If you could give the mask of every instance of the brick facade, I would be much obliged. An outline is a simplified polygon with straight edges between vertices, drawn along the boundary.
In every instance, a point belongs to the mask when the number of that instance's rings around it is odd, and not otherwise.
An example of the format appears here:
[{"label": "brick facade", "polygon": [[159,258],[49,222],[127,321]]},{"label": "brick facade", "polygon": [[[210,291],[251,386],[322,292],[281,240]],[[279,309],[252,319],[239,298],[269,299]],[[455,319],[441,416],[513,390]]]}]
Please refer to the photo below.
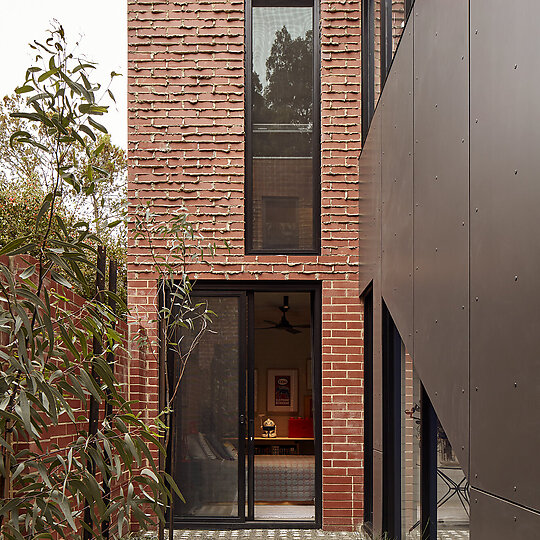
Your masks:
[{"label": "brick facade", "polygon": [[[315,280],[322,283],[323,450],[323,528],[330,530],[352,530],[361,523],[363,508],[362,442],[363,418],[362,309],[358,298],[357,273],[358,180],[357,161],[360,149],[360,1],[323,2],[321,8],[321,256],[295,256],[245,255],[244,244],[244,2],[236,0],[211,1],[207,0],[129,0],[129,195],[131,216],[139,203],[149,203],[157,213],[166,216],[183,204],[188,208],[205,240],[215,242],[219,249],[208,263],[189,267],[192,275],[200,280]],[[147,246],[131,238],[128,260],[129,302],[135,314],[131,326],[148,334],[149,355],[145,355],[145,399],[148,410],[156,409],[158,379],[155,348],[155,279]],[[225,239],[231,249],[222,247]]]}]

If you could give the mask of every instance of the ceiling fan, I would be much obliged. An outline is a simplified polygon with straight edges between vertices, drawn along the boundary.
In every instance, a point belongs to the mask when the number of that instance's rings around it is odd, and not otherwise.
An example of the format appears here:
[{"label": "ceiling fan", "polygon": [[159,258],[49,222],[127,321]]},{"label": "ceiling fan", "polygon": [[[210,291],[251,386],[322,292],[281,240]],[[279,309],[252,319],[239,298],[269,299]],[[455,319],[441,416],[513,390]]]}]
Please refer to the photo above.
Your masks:
[{"label": "ceiling fan", "polygon": [[311,325],[292,325],[285,316],[289,308],[288,296],[283,296],[283,305],[278,307],[282,314],[280,321],[276,323],[276,322],[268,320],[263,321],[265,322],[272,325],[272,326],[258,328],[256,329],[266,330],[273,329],[284,330],[290,333],[295,334],[301,333],[301,330],[298,330],[298,328],[309,328]]}]

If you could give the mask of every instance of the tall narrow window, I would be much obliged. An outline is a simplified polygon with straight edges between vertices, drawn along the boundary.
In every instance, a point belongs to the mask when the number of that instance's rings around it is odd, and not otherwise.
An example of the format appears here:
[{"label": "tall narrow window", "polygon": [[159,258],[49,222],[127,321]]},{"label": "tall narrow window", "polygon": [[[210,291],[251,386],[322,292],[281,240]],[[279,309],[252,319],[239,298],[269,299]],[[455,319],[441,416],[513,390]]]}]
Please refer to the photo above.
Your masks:
[{"label": "tall narrow window", "polygon": [[319,131],[319,86],[318,7],[311,1],[296,1],[289,4],[281,0],[253,0],[249,41],[247,83],[251,90],[247,97],[246,181],[246,247],[248,252],[263,253],[309,253],[318,251],[320,226]]}]

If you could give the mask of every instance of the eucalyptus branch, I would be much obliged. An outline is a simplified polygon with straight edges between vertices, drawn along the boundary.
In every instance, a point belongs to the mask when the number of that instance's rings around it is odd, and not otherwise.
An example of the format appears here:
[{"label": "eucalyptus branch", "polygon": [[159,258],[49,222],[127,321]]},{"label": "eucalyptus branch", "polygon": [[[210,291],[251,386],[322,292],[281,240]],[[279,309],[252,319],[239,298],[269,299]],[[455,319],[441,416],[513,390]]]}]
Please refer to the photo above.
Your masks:
[{"label": "eucalyptus branch", "polygon": [[[143,504],[163,519],[163,510],[178,487],[155,466],[149,447],[160,448],[159,418],[154,426],[138,417],[131,404],[122,395],[123,388],[105,358],[105,354],[122,346],[123,341],[114,328],[118,317],[92,293],[82,306],[57,303],[62,293],[55,284],[49,286],[48,277],[61,286],[89,291],[92,283],[80,268],[93,266],[91,242],[97,241],[88,224],[69,230],[58,210],[68,189],[89,198],[103,174],[92,174],[105,143],[98,137],[107,130],[95,119],[106,112],[107,107],[98,104],[95,95],[100,86],[90,82],[91,65],[75,57],[67,48],[63,28],[59,26],[52,30],[44,45],[36,41],[33,47],[42,63],[28,68],[25,82],[15,91],[26,98],[26,110],[13,112],[13,118],[22,124],[10,136],[10,147],[13,154],[31,149],[35,154],[42,186],[48,187],[34,224],[36,241],[31,242],[28,234],[0,243],[0,255],[37,255],[37,262],[26,261],[28,265],[21,273],[2,267],[7,280],[0,283],[6,301],[0,310],[3,321],[0,332],[9,335],[9,343],[2,345],[2,376],[0,380],[0,436],[5,442],[13,432],[15,442],[1,446],[6,475],[1,478],[3,486],[10,481],[16,497],[0,499],[0,537],[23,538],[52,531],[61,537],[70,537],[77,533],[84,508],[92,509],[92,537],[102,539],[104,528],[116,521],[118,530],[125,530],[130,519],[138,520],[142,528],[149,526],[149,518],[141,509]],[[91,396],[112,406],[113,410],[94,435],[72,428],[73,440],[70,446],[52,449],[48,436],[49,427],[69,419],[88,422],[88,403]],[[102,502],[98,483],[104,481],[121,487],[126,473],[129,490]],[[108,336],[103,355],[95,356],[91,349],[92,336]],[[33,441],[38,449],[34,452],[21,450],[19,441]],[[98,465],[89,472],[84,466],[92,460]],[[85,156],[85,170],[78,167],[81,154]],[[151,491],[146,500],[142,494]]]}]

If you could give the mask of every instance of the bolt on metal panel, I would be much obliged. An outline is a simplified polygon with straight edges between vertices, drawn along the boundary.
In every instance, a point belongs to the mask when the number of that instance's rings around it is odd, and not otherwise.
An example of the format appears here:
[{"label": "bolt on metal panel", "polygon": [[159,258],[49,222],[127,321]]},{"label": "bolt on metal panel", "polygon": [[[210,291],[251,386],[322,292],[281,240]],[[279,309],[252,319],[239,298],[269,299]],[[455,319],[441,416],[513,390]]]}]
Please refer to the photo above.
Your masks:
[{"label": "bolt on metal panel", "polygon": [[414,37],[414,331],[414,362],[416,368],[463,469],[467,474],[469,458],[469,386],[468,277],[469,241],[468,112],[468,0],[418,0],[414,7],[415,32]]},{"label": "bolt on metal panel", "polygon": [[408,351],[413,355],[413,277],[413,245],[412,241],[413,229],[413,96],[413,50],[412,21],[409,22],[400,42],[381,100],[382,112],[382,178],[381,197],[382,219],[382,294]]},{"label": "bolt on metal panel", "polygon": [[540,514],[528,510],[487,494],[478,491],[473,488],[470,493],[471,507],[470,537],[475,540],[516,540],[521,539],[526,540],[538,538],[540,527]]},{"label": "bolt on metal panel", "polygon": [[[471,4],[470,22],[471,62],[470,180],[471,186],[471,235],[470,240],[471,312],[470,316],[471,356],[471,481],[475,487],[540,511],[540,462],[538,455],[540,444],[540,358],[538,342],[540,323],[540,241],[538,213],[540,206],[540,110],[538,92],[540,81],[540,60],[537,21],[538,3],[533,0],[517,0],[510,6],[504,0],[473,0]],[[511,535],[512,539],[528,537]],[[490,519],[498,513],[490,511]]]}]

